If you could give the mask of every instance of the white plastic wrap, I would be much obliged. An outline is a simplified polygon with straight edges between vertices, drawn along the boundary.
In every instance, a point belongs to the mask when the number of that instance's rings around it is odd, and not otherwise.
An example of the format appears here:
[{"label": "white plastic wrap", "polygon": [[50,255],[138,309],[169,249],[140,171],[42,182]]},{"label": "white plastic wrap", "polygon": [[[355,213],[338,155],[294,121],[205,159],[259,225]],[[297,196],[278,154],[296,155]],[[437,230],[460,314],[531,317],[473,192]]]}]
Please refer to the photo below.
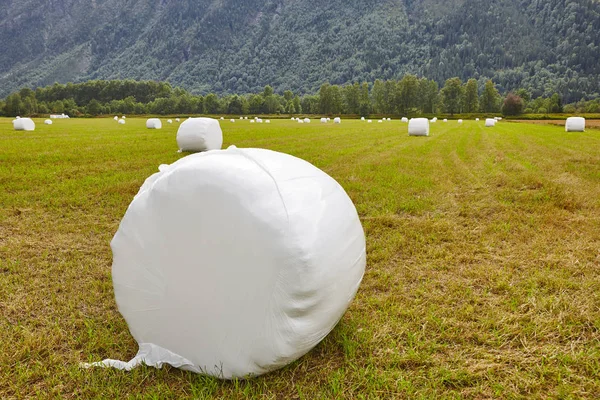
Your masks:
[{"label": "white plastic wrap", "polygon": [[407,117],[402,117],[401,120],[401,122],[408,123],[409,121]]},{"label": "white plastic wrap", "polygon": [[162,123],[160,119],[156,118],[151,118],[147,120],[146,125],[147,129],[161,129],[162,127]]},{"label": "white plastic wrap", "polygon": [[227,379],[260,375],[291,363],[313,348],[335,327],[355,295],[363,276],[366,262],[365,237],[354,205],[341,186],[325,173],[307,162],[289,155],[262,149],[239,149],[233,148],[190,155],[169,166],[161,166],[160,172],[147,179],[129,207],[111,244],[113,255],[112,277],[117,304],[140,348],[136,357],[128,363],[114,360],[93,364],[130,370],[141,363],[157,367],[167,363],[188,370]]},{"label": "white plastic wrap", "polygon": [[336,117],[335,119],[334,117],[334,124],[341,124],[341,119],[340,117]]},{"label": "white plastic wrap", "polygon": [[52,125],[53,123],[53,121],[49,119],[46,119],[44,122],[44,124],[48,125]]},{"label": "white plastic wrap", "polygon": [[457,122],[459,124],[463,124],[463,120],[462,119],[458,119]]},{"label": "white plastic wrap", "polygon": [[409,136],[429,136],[430,127],[429,126],[429,120],[426,118],[412,118],[408,124],[408,130]]},{"label": "white plastic wrap", "polygon": [[176,139],[180,150],[185,151],[199,151],[216,150],[221,149],[223,141],[222,131],[218,120],[210,118],[189,118],[181,124],[178,130]]},{"label": "white plastic wrap", "polygon": [[309,118],[305,118],[304,121],[304,123],[311,123],[311,120]]},{"label": "white plastic wrap", "polygon": [[566,119],[565,130],[567,132],[584,132],[585,130],[585,126],[586,122],[585,118],[581,117],[570,117]]},{"label": "white plastic wrap", "polygon": [[168,124],[172,124],[174,122],[170,119],[168,119],[167,122]]},{"label": "white plastic wrap", "polygon": [[494,127],[496,124],[496,120],[494,119],[489,118],[485,120],[485,127]]},{"label": "white plastic wrap", "polygon": [[13,121],[13,126],[15,130],[20,131],[34,131],[35,129],[35,124],[33,120],[29,118],[23,118],[17,117],[17,119]]},{"label": "white plastic wrap", "polygon": [[327,118],[321,118],[320,121],[322,123],[327,123],[328,122]]},{"label": "white plastic wrap", "polygon": [[118,124],[122,124],[121,125],[125,124],[125,120],[123,119],[119,119],[118,122]]},{"label": "white plastic wrap", "polygon": [[118,116],[115,116],[113,119],[116,121],[120,120],[119,119]]}]

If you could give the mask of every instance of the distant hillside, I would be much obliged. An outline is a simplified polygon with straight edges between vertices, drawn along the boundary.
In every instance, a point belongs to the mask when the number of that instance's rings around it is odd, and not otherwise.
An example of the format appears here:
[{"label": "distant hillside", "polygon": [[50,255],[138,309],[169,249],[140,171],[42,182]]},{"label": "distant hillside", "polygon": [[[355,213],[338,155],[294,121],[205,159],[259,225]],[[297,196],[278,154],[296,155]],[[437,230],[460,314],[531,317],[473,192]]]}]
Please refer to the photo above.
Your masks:
[{"label": "distant hillside", "polygon": [[304,0],[65,0],[6,0],[0,10],[0,97],[22,86],[42,86],[56,82],[129,78],[163,80],[197,93],[236,93],[259,92],[268,83],[278,92],[288,89],[298,93],[313,92],[325,81],[333,83],[399,78],[406,73],[422,75],[442,83],[449,77],[492,79],[504,90],[522,87],[529,89],[535,96],[559,93],[565,102],[598,96],[600,91],[600,4],[591,0],[333,0],[319,2]]}]

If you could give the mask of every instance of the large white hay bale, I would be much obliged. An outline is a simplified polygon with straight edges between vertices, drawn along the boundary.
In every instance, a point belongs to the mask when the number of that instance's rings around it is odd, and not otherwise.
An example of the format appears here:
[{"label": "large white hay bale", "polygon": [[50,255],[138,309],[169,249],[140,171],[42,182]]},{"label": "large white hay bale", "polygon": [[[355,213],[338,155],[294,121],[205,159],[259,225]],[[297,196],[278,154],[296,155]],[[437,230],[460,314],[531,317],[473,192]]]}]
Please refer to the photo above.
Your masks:
[{"label": "large white hay bale", "polygon": [[168,124],[172,124],[174,122],[170,119],[168,119],[167,122]]},{"label": "large white hay bale", "polygon": [[118,124],[124,125],[125,124],[125,120],[123,119],[119,119],[118,122]]},{"label": "large white hay bale", "polygon": [[332,120],[328,117],[327,120],[329,122]]},{"label": "large white hay bale", "polygon": [[463,120],[462,119],[458,119],[457,122],[459,124],[463,124]]},{"label": "large white hay bale", "polygon": [[367,119],[367,123],[372,123],[372,120],[369,119],[368,121]]},{"label": "large white hay bale", "polygon": [[387,118],[387,121],[391,121],[391,118]]},{"label": "large white hay bale", "polygon": [[365,121],[365,117],[361,117],[361,121]]},{"label": "large white hay bale", "polygon": [[443,119],[443,122],[446,123],[448,122],[448,119]]},{"label": "large white hay bale", "polygon": [[401,122],[406,123],[410,122],[409,121],[407,117],[402,117],[401,120]]},{"label": "large white hay bale", "polygon": [[304,120],[300,119],[298,119],[297,122],[301,124],[305,123],[304,122]]},{"label": "large white hay bale", "polygon": [[246,120],[249,118],[246,116],[243,118]]},{"label": "large white hay bale", "polygon": [[343,188],[330,176],[307,162],[289,155],[268,150],[228,148],[184,157],[148,178],[130,205],[111,243],[113,254],[112,274],[116,303],[139,347],[137,355],[129,363],[113,360],[92,364],[129,370],[143,364],[156,367],[167,364],[186,370],[227,379],[261,375],[285,366],[307,353],[331,332],[343,315],[357,292],[365,270],[366,256],[365,236],[355,207]]},{"label": "large white hay bale", "polygon": [[295,117],[291,117],[291,120],[295,120]]},{"label": "large white hay bale", "polygon": [[231,124],[232,123],[235,123],[235,119],[230,119]]},{"label": "large white hay bale", "polygon": [[493,127],[495,126],[497,121],[494,119],[489,118],[485,120],[485,127]]},{"label": "large white hay bale", "polygon": [[257,118],[256,121],[258,123],[263,123],[263,120],[259,118]]},{"label": "large white hay bale", "polygon": [[118,116],[115,116],[113,119],[116,121],[118,121],[119,117],[118,119]]},{"label": "large white hay bale", "polygon": [[480,121],[480,118],[477,118],[474,120],[479,121]]},{"label": "large white hay bale", "polygon": [[320,121],[322,123],[327,123],[327,118],[321,118]]},{"label": "large white hay bale", "polygon": [[429,122],[428,118],[412,118],[408,124],[408,130],[409,136],[429,136],[430,129]]},{"label": "large white hay bale", "polygon": [[333,122],[335,123],[333,124],[341,124],[341,118],[339,117],[335,117]]},{"label": "large white hay bale", "polygon": [[53,121],[49,119],[46,119],[44,122],[44,124],[48,125],[52,125],[53,123]]},{"label": "large white hay bale", "polygon": [[220,120],[224,120],[224,117],[220,117]]},{"label": "large white hay bale", "polygon": [[383,120],[378,120],[378,123],[383,123]]},{"label": "large white hay bale", "polygon": [[219,121],[211,118],[190,118],[182,123],[178,130],[176,139],[178,146],[181,151],[192,151],[197,152],[213,150],[220,150],[223,142],[223,136]]},{"label": "large white hay bale", "polygon": [[126,116],[122,116],[121,119],[126,119]]},{"label": "large white hay bale", "polygon": [[29,118],[22,118],[18,117],[14,122],[13,125],[14,129],[18,131],[34,131],[35,129],[35,124],[33,120]]},{"label": "large white hay bale", "polygon": [[146,125],[147,129],[161,129],[162,127],[162,123],[160,119],[156,118],[151,118],[147,120]]},{"label": "large white hay bale", "polygon": [[565,127],[565,131],[568,132],[584,132],[585,130],[585,126],[586,122],[585,118],[581,117],[570,117],[566,119]]},{"label": "large white hay bale", "polygon": [[304,121],[306,123],[311,123],[311,120],[309,118],[305,118]]}]

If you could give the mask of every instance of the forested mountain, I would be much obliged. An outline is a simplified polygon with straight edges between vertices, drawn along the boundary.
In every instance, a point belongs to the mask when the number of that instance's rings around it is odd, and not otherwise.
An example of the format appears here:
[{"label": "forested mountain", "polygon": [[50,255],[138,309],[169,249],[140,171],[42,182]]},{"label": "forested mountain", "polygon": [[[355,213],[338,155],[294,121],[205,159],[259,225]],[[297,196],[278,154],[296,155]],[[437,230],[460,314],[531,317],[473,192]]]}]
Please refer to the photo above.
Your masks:
[{"label": "forested mountain", "polygon": [[180,0],[2,0],[0,10],[0,98],[23,86],[35,87],[60,82],[126,78],[167,81],[197,94],[259,92],[269,83],[278,94],[289,88],[296,93],[316,92],[322,83],[373,82],[377,79],[398,79],[409,72],[442,83],[449,77],[476,78],[482,87],[487,78],[492,78],[502,92],[518,88],[528,89],[534,97],[558,93],[565,103],[598,96],[600,91],[600,3],[595,0]]}]

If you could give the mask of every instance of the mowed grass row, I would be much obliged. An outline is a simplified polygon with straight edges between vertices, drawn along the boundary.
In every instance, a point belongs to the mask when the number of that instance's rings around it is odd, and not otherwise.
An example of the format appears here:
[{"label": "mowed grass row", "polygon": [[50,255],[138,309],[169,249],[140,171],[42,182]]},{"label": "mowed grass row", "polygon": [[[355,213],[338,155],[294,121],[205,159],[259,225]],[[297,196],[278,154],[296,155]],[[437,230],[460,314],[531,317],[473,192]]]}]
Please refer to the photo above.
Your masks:
[{"label": "mowed grass row", "polygon": [[42,397],[79,398],[366,398],[596,398],[600,389],[600,132],[565,133],[562,127],[501,123],[491,129],[473,121],[432,124],[432,137],[408,137],[406,125],[398,121],[380,124],[346,120],[340,125],[303,124],[273,120],[270,125],[222,121],[226,146],[269,148],[298,156],[318,166],[339,181],[356,204],[367,236],[368,267],[356,300],[336,329],[313,351],[287,368],[252,380],[225,382],[173,369],[142,368],[129,372],[104,369],[80,370],[78,363],[111,357],[129,361],[138,349],[116,307],[112,291],[110,242],[125,211],[144,180],[162,164],[178,160],[175,123],[157,131],[145,129],[145,119],[129,119],[123,127],[108,119],[56,121],[51,127],[38,122],[36,132],[14,132],[9,119],[1,119],[0,134],[0,398]]}]

